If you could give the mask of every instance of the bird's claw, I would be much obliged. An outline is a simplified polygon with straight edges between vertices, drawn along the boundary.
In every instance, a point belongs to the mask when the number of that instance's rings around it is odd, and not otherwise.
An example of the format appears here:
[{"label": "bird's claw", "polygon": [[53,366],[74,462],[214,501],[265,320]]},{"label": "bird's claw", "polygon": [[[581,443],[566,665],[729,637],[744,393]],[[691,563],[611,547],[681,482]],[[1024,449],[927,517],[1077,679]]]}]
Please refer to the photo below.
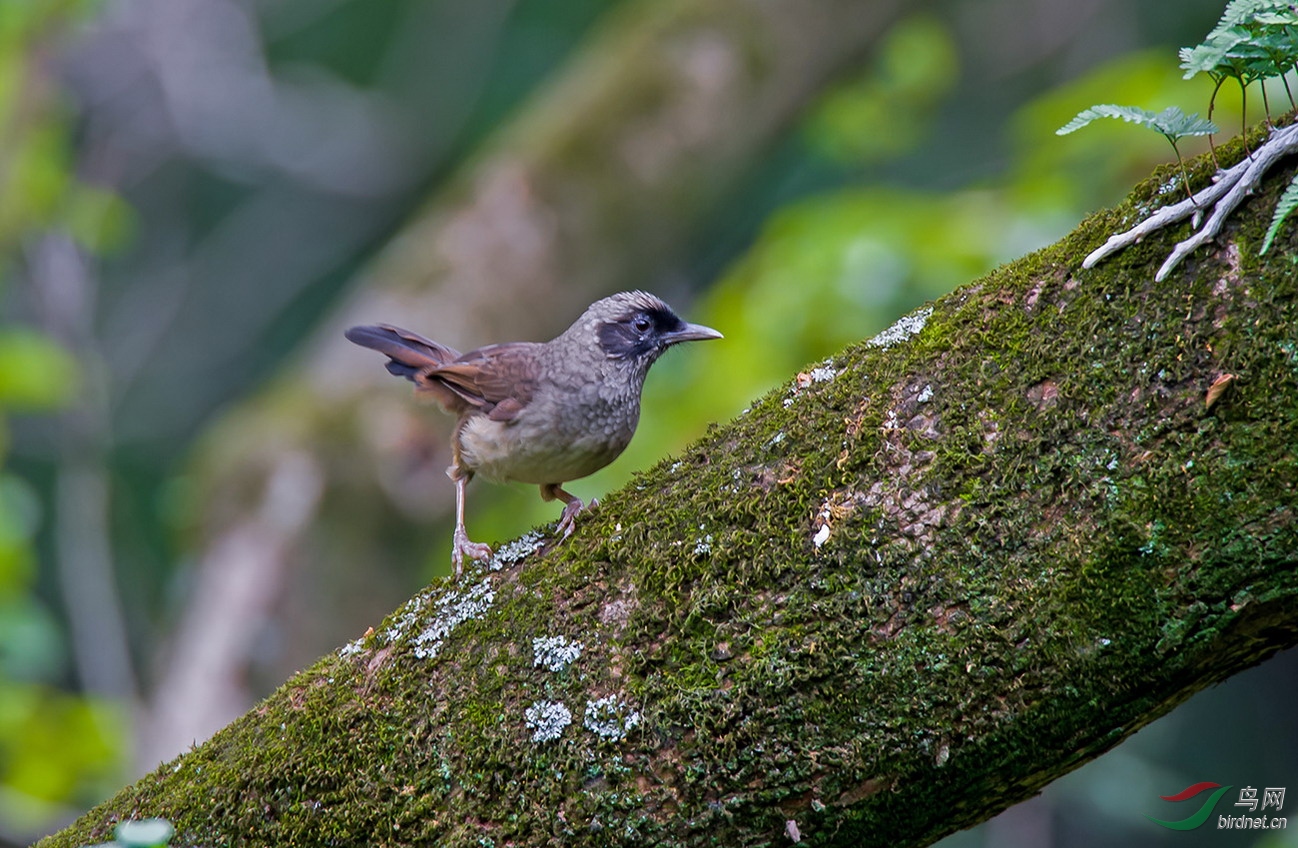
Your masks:
[{"label": "bird's claw", "polygon": [[578,513],[589,507],[593,507],[599,502],[593,498],[588,505],[580,499],[575,497],[566,503],[557,527],[564,539],[571,535],[575,526],[575,519]]},{"label": "bird's claw", "polygon": [[464,555],[475,560],[483,560],[492,557],[492,550],[490,546],[484,543],[479,543],[471,541],[462,527],[457,527],[454,533],[453,542],[452,558],[455,569],[455,574],[458,579],[462,575]]}]

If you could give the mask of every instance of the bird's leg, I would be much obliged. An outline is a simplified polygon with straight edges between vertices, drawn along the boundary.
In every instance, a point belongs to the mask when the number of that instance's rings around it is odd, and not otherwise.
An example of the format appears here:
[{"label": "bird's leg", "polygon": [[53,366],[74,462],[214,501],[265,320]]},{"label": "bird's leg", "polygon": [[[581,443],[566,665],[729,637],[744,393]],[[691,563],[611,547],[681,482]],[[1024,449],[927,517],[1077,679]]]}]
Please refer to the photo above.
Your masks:
[{"label": "bird's leg", "polygon": [[471,474],[466,474],[454,464],[446,472],[454,480],[456,487],[456,524],[453,536],[452,560],[455,568],[456,579],[461,577],[465,553],[474,560],[486,559],[492,556],[492,550],[488,545],[471,541],[466,534],[464,519],[464,504],[466,487]]},{"label": "bird's leg", "polygon": [[[542,484],[540,487],[543,500],[548,501],[557,499],[562,500],[565,504],[558,527],[565,539],[573,532],[576,515],[583,510],[586,506],[581,499],[564,490],[560,484]],[[592,505],[596,502],[592,499]]]}]

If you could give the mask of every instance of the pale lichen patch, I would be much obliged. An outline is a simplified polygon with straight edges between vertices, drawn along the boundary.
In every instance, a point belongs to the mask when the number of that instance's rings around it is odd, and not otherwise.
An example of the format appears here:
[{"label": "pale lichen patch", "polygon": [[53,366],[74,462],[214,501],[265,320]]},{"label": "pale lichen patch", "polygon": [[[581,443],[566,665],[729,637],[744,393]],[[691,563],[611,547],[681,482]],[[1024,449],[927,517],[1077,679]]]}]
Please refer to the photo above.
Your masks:
[{"label": "pale lichen patch", "polygon": [[527,727],[533,731],[531,738],[534,743],[542,743],[558,739],[566,728],[572,723],[572,714],[562,702],[544,700],[535,702],[524,710],[524,720]]},{"label": "pale lichen patch", "polygon": [[585,728],[603,739],[610,741],[620,741],[641,722],[641,714],[627,705],[617,696],[610,695],[586,703],[583,724]]},{"label": "pale lichen patch", "polygon": [[808,374],[811,383],[816,383],[827,382],[838,376],[839,371],[831,366],[827,363],[812,369]]},{"label": "pale lichen patch", "polygon": [[390,645],[402,638],[405,634],[418,619],[426,599],[424,595],[420,594],[413,597],[403,606],[392,625],[382,633]]},{"label": "pale lichen patch", "polygon": [[452,591],[435,602],[431,622],[412,640],[415,656],[421,659],[431,659],[438,654],[446,637],[460,624],[480,617],[492,607],[495,597],[490,579],[485,578],[466,591]]},{"label": "pale lichen patch", "polygon": [[501,547],[490,560],[490,570],[498,571],[505,567],[515,565],[542,548],[546,538],[541,532],[533,530]]},{"label": "pale lichen patch", "polygon": [[901,318],[888,328],[867,341],[867,346],[887,349],[896,344],[907,340],[919,334],[925,326],[933,311],[931,305],[917,310]]},{"label": "pale lichen patch", "polygon": [[534,655],[533,667],[541,667],[556,673],[561,672],[582,655],[582,645],[563,636],[558,636],[533,638],[532,643]]}]

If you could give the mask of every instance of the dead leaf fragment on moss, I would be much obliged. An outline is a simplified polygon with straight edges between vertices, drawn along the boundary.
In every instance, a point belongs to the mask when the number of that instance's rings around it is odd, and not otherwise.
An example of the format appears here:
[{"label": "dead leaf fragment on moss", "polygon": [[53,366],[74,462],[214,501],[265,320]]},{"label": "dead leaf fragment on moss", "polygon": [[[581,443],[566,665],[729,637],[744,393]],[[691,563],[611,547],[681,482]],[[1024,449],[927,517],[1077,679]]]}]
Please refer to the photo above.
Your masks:
[{"label": "dead leaf fragment on moss", "polygon": [[1211,409],[1235,378],[1234,374],[1221,374],[1213,381],[1208,390],[1205,398],[1206,404],[1206,409]]}]

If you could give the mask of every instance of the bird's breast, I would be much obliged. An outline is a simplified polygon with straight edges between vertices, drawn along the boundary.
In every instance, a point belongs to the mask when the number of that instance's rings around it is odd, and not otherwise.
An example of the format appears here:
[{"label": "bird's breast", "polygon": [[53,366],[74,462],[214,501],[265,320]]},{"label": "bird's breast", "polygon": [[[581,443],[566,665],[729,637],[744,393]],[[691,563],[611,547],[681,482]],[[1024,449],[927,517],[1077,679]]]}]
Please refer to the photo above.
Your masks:
[{"label": "bird's breast", "polygon": [[639,417],[638,397],[628,397],[597,385],[566,392],[556,391],[541,392],[512,420],[504,422],[493,421],[483,415],[472,415],[463,421],[457,432],[462,465],[489,478],[541,484],[566,482],[586,476],[609,464],[624,450],[634,433]]}]

